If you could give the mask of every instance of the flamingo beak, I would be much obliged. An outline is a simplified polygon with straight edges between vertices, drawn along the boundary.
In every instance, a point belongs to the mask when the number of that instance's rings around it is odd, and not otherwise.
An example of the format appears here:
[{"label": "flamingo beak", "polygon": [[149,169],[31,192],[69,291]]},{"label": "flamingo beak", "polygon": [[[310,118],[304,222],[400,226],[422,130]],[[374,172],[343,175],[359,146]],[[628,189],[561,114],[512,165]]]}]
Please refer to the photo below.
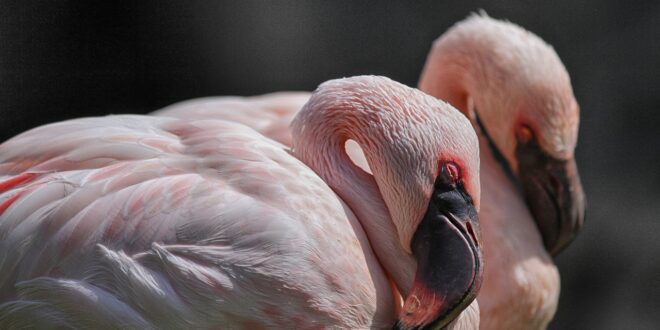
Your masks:
[{"label": "flamingo beak", "polygon": [[470,197],[461,186],[450,188],[439,186],[437,182],[425,216],[415,232],[411,244],[412,251],[417,260],[417,268],[414,282],[405,302],[394,329],[440,329],[456,318],[475,298],[481,284],[483,263],[480,247],[479,228],[476,210]]},{"label": "flamingo beak", "polygon": [[526,199],[542,236],[546,248],[553,257],[570,244],[585,221],[586,205],[586,199],[582,187],[576,164],[574,159],[562,160],[551,157],[540,148],[536,141],[532,139],[526,143],[519,144],[515,150],[519,168],[519,177],[521,181]]}]

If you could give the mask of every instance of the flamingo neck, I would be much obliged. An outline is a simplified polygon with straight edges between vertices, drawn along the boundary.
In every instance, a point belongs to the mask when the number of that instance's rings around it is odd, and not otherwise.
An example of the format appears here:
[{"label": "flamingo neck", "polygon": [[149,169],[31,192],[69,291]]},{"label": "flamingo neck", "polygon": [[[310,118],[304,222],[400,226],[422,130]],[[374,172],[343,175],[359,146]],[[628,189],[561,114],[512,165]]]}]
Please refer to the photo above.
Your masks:
[{"label": "flamingo neck", "polygon": [[[515,328],[521,324],[536,328],[544,328],[555,313],[560,285],[558,272],[551,258],[546,251],[531,214],[519,190],[496,159],[488,145],[488,139],[480,134],[482,199],[480,215],[480,223],[484,248],[484,258],[487,262],[484,271],[483,283],[477,299],[481,310],[481,323],[484,328],[491,329]],[[518,319],[511,318],[511,310],[518,314]]]},{"label": "flamingo neck", "polygon": [[[315,109],[300,112],[292,124],[293,148],[294,154],[317,173],[328,185],[348,206],[355,215],[366,235],[370,245],[387,275],[396,284],[396,288],[404,297],[408,292],[413,282],[416,263],[410,254],[400,247],[400,241],[387,204],[383,198],[376,179],[381,174],[382,166],[375,165],[375,161],[381,164],[386,162],[379,152],[382,139],[378,138],[386,131],[385,125],[373,126],[365,130],[365,124],[375,119],[377,112],[365,111],[365,107],[343,107],[329,110]],[[345,145],[349,138],[361,145],[374,173],[373,176],[361,169],[352,162],[346,152]]]}]

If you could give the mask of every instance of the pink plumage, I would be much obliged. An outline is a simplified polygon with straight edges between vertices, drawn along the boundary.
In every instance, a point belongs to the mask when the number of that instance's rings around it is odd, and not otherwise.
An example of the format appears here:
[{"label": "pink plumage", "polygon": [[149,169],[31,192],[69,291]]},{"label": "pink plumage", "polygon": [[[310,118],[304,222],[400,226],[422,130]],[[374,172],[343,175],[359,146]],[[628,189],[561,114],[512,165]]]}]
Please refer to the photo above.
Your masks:
[{"label": "pink plumage", "polygon": [[[293,125],[293,150],[239,123],[211,118],[126,115],[76,119],[39,127],[17,136],[0,145],[0,260],[0,328],[68,326],[90,328],[326,328],[389,328],[395,322],[398,291],[407,296],[419,259],[408,252],[411,238],[430,200],[439,159],[450,157],[462,165],[469,192],[478,187],[477,139],[468,122],[453,107],[383,77],[356,77],[322,84]],[[364,150],[381,169],[358,184],[343,184],[360,175],[343,154],[317,144],[335,140],[330,121],[359,140],[368,137],[374,146]],[[447,306],[452,313],[437,315],[445,325],[473,300],[478,284],[457,293],[462,299]],[[385,132],[395,120],[403,130],[391,140],[377,139],[374,132]],[[480,281],[479,254],[467,255],[466,263],[477,267],[468,280]],[[368,126],[344,118],[381,118],[382,126]],[[339,116],[331,102],[343,104],[346,116]],[[388,164],[388,160],[405,157],[407,164]],[[414,121],[402,115],[412,113],[420,118]],[[403,256],[380,263],[385,256]],[[440,134],[427,137],[430,130]]]},{"label": "pink plumage", "polygon": [[[516,170],[514,125],[522,118],[534,123],[539,139],[547,153],[567,161],[575,168],[573,154],[577,138],[577,127],[579,120],[579,108],[573,94],[569,76],[555,51],[539,37],[515,24],[493,19],[484,14],[475,14],[455,25],[435,42],[421,76],[419,86],[421,90],[450,103],[468,116],[480,134],[481,168],[483,196],[483,205],[480,213],[487,260],[484,284],[479,296],[482,328],[490,329],[529,328],[545,328],[553,316],[557,306],[560,288],[558,271],[545,247],[533,216],[521,193],[491,153],[489,142],[476,121],[475,104],[479,107],[481,121],[511,166]],[[238,120],[273,138],[290,135],[281,123],[299,110],[308,94],[296,91],[285,104],[287,93],[273,94],[273,104],[280,104],[286,115],[280,118],[267,108],[261,113],[232,113],[230,118],[224,107],[223,98],[194,100],[166,108],[156,114],[179,116],[198,113],[189,109],[194,105],[205,105],[207,109],[203,116]],[[569,189],[574,190],[576,228],[567,228],[571,238],[584,219],[584,198],[576,169]],[[367,172],[371,170],[359,146],[353,140],[346,144],[347,152],[353,161]],[[241,102],[252,103],[252,98],[243,98]],[[255,116],[264,121],[251,121]],[[262,101],[272,96],[260,96]],[[284,143],[290,143],[285,139],[279,139]]]}]

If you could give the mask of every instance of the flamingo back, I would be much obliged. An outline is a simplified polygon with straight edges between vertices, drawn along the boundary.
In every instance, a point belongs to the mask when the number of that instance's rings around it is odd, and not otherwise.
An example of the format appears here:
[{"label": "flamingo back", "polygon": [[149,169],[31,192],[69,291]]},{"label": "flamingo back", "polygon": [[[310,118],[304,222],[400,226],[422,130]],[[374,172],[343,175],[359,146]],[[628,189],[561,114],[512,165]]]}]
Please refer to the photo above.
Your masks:
[{"label": "flamingo back", "polygon": [[391,324],[393,312],[388,284],[353,213],[314,172],[290,154],[284,146],[241,124],[211,119],[189,119],[124,115],[72,120],[39,127],[0,144],[0,270],[0,328],[47,325],[114,328],[210,328],[222,325],[229,328],[286,327],[306,328],[332,326],[359,328]]}]

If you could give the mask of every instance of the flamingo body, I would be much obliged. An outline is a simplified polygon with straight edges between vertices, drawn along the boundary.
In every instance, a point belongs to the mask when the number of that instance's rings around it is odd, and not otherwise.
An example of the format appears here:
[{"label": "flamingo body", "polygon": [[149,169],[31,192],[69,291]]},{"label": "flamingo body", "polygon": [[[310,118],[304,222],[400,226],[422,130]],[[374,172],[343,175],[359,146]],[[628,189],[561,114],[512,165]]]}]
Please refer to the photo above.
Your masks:
[{"label": "flamingo body", "polygon": [[[137,116],[116,116],[73,120],[37,128],[1,145],[5,189],[0,197],[7,205],[0,219],[2,274],[0,278],[2,299],[21,299],[3,309],[28,313],[35,308],[42,317],[54,314],[79,315],[80,297],[92,306],[85,317],[91,320],[105,319],[114,326],[185,327],[209,327],[215,324],[237,327],[252,325],[283,327],[293,319],[297,327],[338,324],[350,327],[381,326],[394,322],[390,289],[352,212],[307,166],[288,154],[283,146],[237,123],[214,120],[184,120]],[[51,303],[51,308],[42,311],[30,301]],[[372,279],[364,283],[351,283],[352,276]],[[131,297],[132,301],[120,302],[114,296]],[[94,304],[86,291],[102,301]],[[42,276],[67,277],[65,281]],[[351,309],[336,307],[345,305],[358,306]],[[186,307],[192,301],[197,308]],[[20,281],[16,291],[12,285]]]},{"label": "flamingo body", "polygon": [[[400,309],[398,325],[406,329],[430,324],[460,328],[478,323],[476,304],[458,318],[460,311],[472,303],[481,280],[478,224],[473,220],[479,201],[477,140],[466,119],[448,105],[383,77],[356,77],[323,84],[294,122],[293,150],[237,122],[192,116],[143,116],[127,115],[76,119],[35,128],[0,144],[0,327],[165,328],[391,328]],[[366,155],[379,164],[371,177],[357,171],[331,142],[348,137],[373,143]],[[434,231],[442,232],[447,243],[416,236],[420,223],[429,224]],[[425,267],[436,270],[434,260],[447,260],[444,270],[425,273]],[[382,137],[395,122],[402,135]],[[366,118],[379,120],[381,126],[366,125]],[[429,244],[441,248],[420,255]],[[448,281],[437,281],[444,274],[457,274]],[[400,116],[413,113],[420,117],[412,121]],[[429,131],[444,133],[424,139]],[[345,181],[362,180],[360,184],[344,185]],[[430,303],[419,305],[419,298]]]}]

